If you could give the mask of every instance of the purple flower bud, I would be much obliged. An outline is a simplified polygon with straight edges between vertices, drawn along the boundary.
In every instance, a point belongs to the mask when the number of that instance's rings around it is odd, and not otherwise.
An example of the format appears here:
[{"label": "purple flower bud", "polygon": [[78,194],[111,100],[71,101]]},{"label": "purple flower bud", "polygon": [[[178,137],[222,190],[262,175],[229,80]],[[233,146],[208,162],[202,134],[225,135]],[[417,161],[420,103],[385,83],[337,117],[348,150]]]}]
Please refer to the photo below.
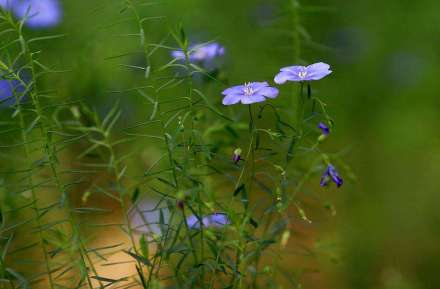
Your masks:
[{"label": "purple flower bud", "polygon": [[177,203],[177,208],[181,209],[179,210],[184,210],[185,206],[185,202],[182,200],[178,200]]},{"label": "purple flower bud", "polygon": [[[231,223],[228,217],[225,213],[213,213],[202,217],[202,223],[205,228],[220,228]],[[200,229],[200,221],[198,217],[194,215],[190,215],[186,220],[187,224],[190,229]]]},{"label": "purple flower bud", "polygon": [[275,77],[274,81],[278,84],[283,84],[287,81],[301,82],[308,81],[319,80],[333,72],[330,69],[330,65],[322,62],[317,63],[307,66],[293,66],[281,68],[279,73]]},{"label": "purple flower bud", "polygon": [[234,86],[223,91],[222,94],[224,95],[223,102],[224,105],[231,105],[236,104],[240,102],[243,104],[250,104],[264,101],[268,98],[276,98],[279,92],[277,88],[272,87],[271,88],[267,82],[252,82],[250,83],[245,83],[244,85],[240,85]]},{"label": "purple flower bud", "polygon": [[322,131],[322,134],[326,136],[329,135],[330,131],[330,128],[325,124],[321,122],[318,124],[318,128]]},{"label": "purple flower bud", "polygon": [[235,148],[232,159],[235,164],[239,164],[237,163],[241,160],[241,156],[242,150],[240,148],[237,148],[236,150]]},{"label": "purple flower bud", "polygon": [[320,185],[323,186],[327,186],[330,181],[332,181],[339,187],[343,185],[343,179],[341,178],[333,165],[329,164],[327,168],[321,178]]}]

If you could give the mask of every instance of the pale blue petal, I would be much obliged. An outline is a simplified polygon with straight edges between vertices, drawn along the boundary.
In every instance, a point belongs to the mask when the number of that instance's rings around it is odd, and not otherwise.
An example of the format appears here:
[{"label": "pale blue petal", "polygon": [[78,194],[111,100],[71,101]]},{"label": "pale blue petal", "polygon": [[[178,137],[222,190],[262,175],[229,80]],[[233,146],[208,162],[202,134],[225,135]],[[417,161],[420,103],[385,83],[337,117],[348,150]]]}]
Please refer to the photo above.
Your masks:
[{"label": "pale blue petal", "polygon": [[257,94],[255,95],[249,96],[245,96],[241,98],[241,103],[244,104],[250,104],[254,103],[261,102],[265,101],[265,97],[263,95]]},{"label": "pale blue petal", "polygon": [[179,50],[180,51],[173,51],[171,52],[171,56],[176,59],[185,59],[185,55],[184,52]]},{"label": "pale blue petal", "polygon": [[274,81],[278,84],[283,84],[287,81],[301,81],[304,79],[301,79],[298,75],[291,72],[286,71],[282,71],[276,75]]},{"label": "pale blue petal", "polygon": [[265,87],[258,90],[258,94],[260,94],[266,97],[271,98],[276,98],[278,96],[279,90],[277,88],[271,87]]},{"label": "pale blue petal", "polygon": [[21,19],[27,17],[25,24],[32,28],[40,28],[51,27],[57,25],[61,20],[62,15],[62,11],[58,0],[25,0],[18,2],[13,6],[13,10],[16,16]]},{"label": "pale blue petal", "polygon": [[192,229],[198,228],[200,227],[198,218],[194,215],[190,215],[192,216],[187,217],[186,221],[189,228]]},{"label": "pale blue petal", "polygon": [[223,95],[234,94],[243,94],[244,86],[245,85],[236,85],[238,86],[234,86],[227,89],[222,92]]},{"label": "pale blue petal", "polygon": [[0,7],[2,7],[2,8],[7,10],[11,9],[12,5],[12,3],[11,2],[15,0],[0,0]]},{"label": "pale blue petal", "polygon": [[252,89],[256,91],[260,89],[261,88],[269,86],[268,82],[264,81],[265,82],[253,82],[249,84]]},{"label": "pale blue petal", "polygon": [[327,64],[322,62],[320,62],[308,66],[307,69],[307,73],[306,80],[318,80],[328,75],[333,71],[330,70],[330,65]]},{"label": "pale blue petal", "polygon": [[210,226],[212,227],[219,228],[224,226],[230,224],[230,221],[228,217],[225,213],[216,213],[212,214],[207,216],[208,217],[203,218],[203,222],[205,226],[205,218],[207,222],[206,226]]},{"label": "pale blue petal", "polygon": [[332,73],[331,69],[326,71],[322,71],[316,72],[307,76],[307,80],[319,80]]},{"label": "pale blue petal", "polygon": [[222,102],[224,106],[225,105],[232,105],[238,103],[243,97],[243,95],[241,94],[229,94],[224,97]]},{"label": "pale blue petal", "polygon": [[307,70],[305,66],[288,66],[290,67],[285,67],[280,69],[281,72],[292,72],[296,74],[297,74],[301,71]]},{"label": "pale blue petal", "polygon": [[307,69],[308,73],[312,73],[318,71],[323,71],[328,70],[330,69],[330,65],[327,64],[322,62],[318,62],[310,65],[306,67],[306,71]]}]

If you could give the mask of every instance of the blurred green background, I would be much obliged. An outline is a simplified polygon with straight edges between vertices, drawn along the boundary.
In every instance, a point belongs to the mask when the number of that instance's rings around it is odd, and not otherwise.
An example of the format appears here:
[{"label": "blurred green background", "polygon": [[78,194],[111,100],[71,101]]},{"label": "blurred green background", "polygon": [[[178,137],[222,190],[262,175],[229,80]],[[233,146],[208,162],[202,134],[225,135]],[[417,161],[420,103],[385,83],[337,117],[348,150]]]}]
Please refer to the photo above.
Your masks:
[{"label": "blurred green background", "polygon": [[[247,0],[234,1],[178,0],[143,6],[143,14],[153,16],[166,16],[167,20],[151,21],[149,27],[150,42],[176,46],[170,37],[166,38],[168,28],[182,23],[190,39],[196,42],[215,40],[223,44],[228,52],[224,68],[231,85],[254,80],[271,80],[280,67],[291,65],[295,55],[299,54],[303,64],[321,61],[331,63],[334,73],[312,87],[328,105],[329,112],[335,121],[335,129],[325,149],[342,152],[343,158],[352,168],[357,177],[356,183],[348,181],[340,190],[329,192],[326,197],[334,201],[337,213],[331,220],[324,220],[322,239],[330,239],[336,248],[331,262],[323,261],[319,270],[325,272],[323,283],[304,288],[330,288],[439,289],[440,285],[440,203],[438,176],[440,172],[440,140],[438,129],[440,123],[438,87],[440,68],[440,26],[438,13],[440,2],[433,0],[344,1],[340,0],[300,1],[300,51],[295,51],[293,20],[290,13],[293,1]],[[119,65],[142,63],[142,57],[134,54],[113,58],[129,51],[140,50],[136,38],[125,35],[136,30],[135,23],[119,11],[122,1],[64,1],[64,22],[54,31],[67,34],[65,38],[46,42],[43,46],[45,62],[56,68],[69,70],[61,79],[57,77],[59,94],[66,99],[83,98],[103,111],[110,107],[114,99],[120,99],[127,114],[121,125],[143,117],[149,109],[144,100],[132,93],[111,93],[117,90],[124,90],[127,83],[142,83],[142,75],[134,73]],[[162,52],[155,61],[166,63],[168,55]],[[218,91],[218,104],[222,87],[210,88]],[[34,34],[47,34],[49,31],[41,31]],[[284,86],[281,91],[288,92],[289,88]]]}]

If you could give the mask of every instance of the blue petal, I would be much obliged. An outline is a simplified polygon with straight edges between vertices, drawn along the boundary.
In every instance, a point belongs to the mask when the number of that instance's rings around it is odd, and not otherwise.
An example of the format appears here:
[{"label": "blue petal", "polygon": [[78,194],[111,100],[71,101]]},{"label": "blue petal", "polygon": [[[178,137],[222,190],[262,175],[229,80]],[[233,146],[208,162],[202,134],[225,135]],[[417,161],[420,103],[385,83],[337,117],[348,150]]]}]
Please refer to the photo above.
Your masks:
[{"label": "blue petal", "polygon": [[277,88],[271,87],[265,87],[258,90],[258,94],[260,94],[266,97],[271,98],[276,98],[278,96],[279,90]]},{"label": "blue petal", "polygon": [[260,94],[255,94],[251,96],[243,96],[241,99],[241,103],[244,104],[250,104],[260,102],[262,102],[266,100],[264,96]]},{"label": "blue petal", "polygon": [[236,85],[238,86],[234,86],[227,89],[222,92],[223,95],[234,94],[243,94],[244,86],[245,85]]},{"label": "blue petal", "polygon": [[[220,228],[231,223],[228,217],[225,213],[212,213],[214,214],[210,214],[203,217],[202,220],[203,227],[207,228],[211,227],[212,228]],[[190,215],[192,216],[187,217],[186,221],[190,229],[200,229],[200,220],[194,215]]]},{"label": "blue petal", "polygon": [[[216,228],[225,226],[226,225],[230,224],[230,221],[228,217],[225,213],[215,213],[210,215],[209,215],[203,219],[207,218],[206,219],[208,224],[208,226],[216,227]],[[205,224],[205,220],[203,223]]]},{"label": "blue petal", "polygon": [[173,51],[171,52],[171,56],[176,59],[185,59],[185,55],[183,51],[179,50],[175,51]]},{"label": "blue petal", "polygon": [[305,66],[288,66],[290,67],[285,67],[280,69],[281,72],[291,72],[297,74],[301,71],[307,70]]},{"label": "blue petal", "polygon": [[61,21],[62,11],[59,2],[56,0],[25,0],[16,3],[13,7],[13,10],[16,16],[21,19],[26,18],[25,24],[33,28],[40,28],[51,27],[57,25]]},{"label": "blue petal", "polygon": [[186,221],[189,228],[192,229],[196,229],[200,228],[200,223],[198,219],[195,215],[190,215],[192,216],[187,217]]},{"label": "blue petal", "polygon": [[308,66],[307,69],[307,75],[306,80],[319,80],[333,72],[330,70],[330,65],[327,64],[322,62],[320,62]]},{"label": "blue petal", "polygon": [[242,99],[243,95],[237,94],[229,94],[224,97],[222,102],[224,106],[225,105],[232,105],[237,103]]},{"label": "blue petal", "polygon": [[318,62],[310,65],[306,67],[306,70],[310,73],[314,72],[315,71],[323,71],[328,70],[330,69],[330,65],[322,62]]},{"label": "blue petal", "polygon": [[255,90],[255,91],[260,89],[264,87],[268,87],[269,86],[268,82],[264,81],[265,82],[252,82],[248,85],[254,90]]},{"label": "blue petal", "polygon": [[283,84],[287,81],[300,81],[304,80],[302,79],[296,74],[292,72],[288,71],[282,71],[276,75],[274,79],[275,83],[279,84]]}]

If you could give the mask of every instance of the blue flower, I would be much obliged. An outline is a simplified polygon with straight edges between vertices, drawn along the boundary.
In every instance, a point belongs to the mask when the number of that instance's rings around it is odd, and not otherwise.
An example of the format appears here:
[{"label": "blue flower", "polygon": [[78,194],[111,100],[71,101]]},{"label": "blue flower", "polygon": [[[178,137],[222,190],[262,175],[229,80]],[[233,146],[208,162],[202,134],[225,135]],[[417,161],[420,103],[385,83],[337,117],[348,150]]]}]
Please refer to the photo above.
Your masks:
[{"label": "blue flower", "polygon": [[240,102],[243,104],[250,104],[264,101],[268,98],[276,98],[279,92],[278,89],[269,86],[268,82],[253,82],[249,83],[246,83],[243,85],[234,86],[223,91],[222,94],[225,96],[222,103],[225,105],[232,105]]},{"label": "blue flower", "polygon": [[61,21],[62,15],[62,11],[58,0],[0,0],[0,6],[5,9],[10,10],[14,13],[17,18],[22,19],[26,18],[25,23],[28,26],[32,28],[43,28],[56,26]]},{"label": "blue flower", "polygon": [[291,81],[298,82],[308,81],[319,80],[333,72],[330,69],[330,65],[320,62],[318,63],[312,64],[308,66],[293,66],[281,68],[279,73],[275,77],[274,81],[278,84],[283,84],[287,81]]},{"label": "blue flower", "polygon": [[6,10],[9,10],[11,6],[11,0],[0,0],[0,7],[1,7]]},{"label": "blue flower", "polygon": [[[211,227],[212,228],[220,228],[230,224],[230,221],[228,217],[225,213],[215,213],[202,217],[202,221],[203,227],[207,228]],[[190,229],[200,229],[200,221],[198,217],[194,215],[192,215],[188,217],[186,221]]]},{"label": "blue flower", "polygon": [[[190,63],[199,64],[205,68],[210,69],[216,68],[214,64],[216,59],[224,55],[225,51],[224,47],[217,43],[211,43],[203,45],[194,45],[189,48],[188,55]],[[182,50],[177,50],[171,52],[172,57],[178,60],[184,61],[186,59],[185,54]]]},{"label": "blue flower", "polygon": [[321,122],[318,124],[318,128],[322,131],[322,135],[326,136],[329,135],[330,131],[330,128],[325,124]]},{"label": "blue flower", "polygon": [[131,228],[134,232],[141,234],[152,235],[161,235],[161,220],[164,226],[168,226],[170,215],[169,209],[166,207],[159,207],[160,203],[155,200],[149,199],[145,199],[136,203],[129,211],[130,222]]},{"label": "blue flower", "polygon": [[7,106],[13,105],[16,101],[15,97],[17,96],[17,97],[21,99],[23,97],[23,93],[25,89],[23,85],[17,80],[0,80],[0,104],[3,105],[3,104]]},{"label": "blue flower", "polygon": [[327,186],[330,181],[332,181],[339,187],[343,185],[343,179],[341,178],[333,165],[329,164],[327,168],[321,178],[320,185],[323,186]]}]

